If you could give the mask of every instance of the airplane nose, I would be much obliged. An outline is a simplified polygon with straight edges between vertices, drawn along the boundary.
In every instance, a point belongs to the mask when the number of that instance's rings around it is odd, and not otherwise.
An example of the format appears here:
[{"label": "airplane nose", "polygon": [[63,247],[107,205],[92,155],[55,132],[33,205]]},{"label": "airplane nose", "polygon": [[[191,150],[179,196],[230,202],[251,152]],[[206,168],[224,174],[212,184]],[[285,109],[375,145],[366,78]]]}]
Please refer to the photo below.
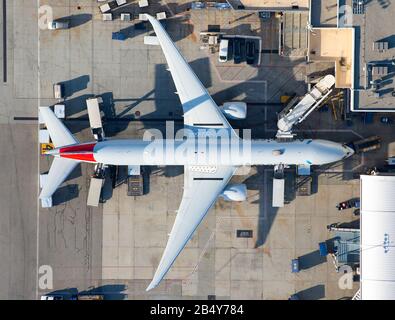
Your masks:
[{"label": "airplane nose", "polygon": [[344,153],[344,155],[345,153],[344,158],[347,158],[351,156],[355,153],[354,149],[346,145],[343,145]]}]

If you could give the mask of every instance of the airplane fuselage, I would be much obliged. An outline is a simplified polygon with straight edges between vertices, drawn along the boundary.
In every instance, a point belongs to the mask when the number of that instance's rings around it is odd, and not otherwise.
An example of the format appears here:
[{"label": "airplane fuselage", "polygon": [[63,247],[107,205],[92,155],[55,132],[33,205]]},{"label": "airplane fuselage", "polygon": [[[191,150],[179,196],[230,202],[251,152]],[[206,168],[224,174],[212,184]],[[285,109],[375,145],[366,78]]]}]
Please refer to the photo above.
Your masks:
[{"label": "airplane fuselage", "polygon": [[275,140],[254,140],[246,141],[239,139],[224,143],[216,140],[204,139],[190,140],[158,140],[154,141],[134,140],[110,140],[61,148],[58,154],[61,157],[90,162],[96,162],[111,165],[205,165],[213,166],[226,165],[240,166],[245,165],[276,165],[281,163],[289,165],[321,165],[341,160],[353,154],[353,150],[345,145],[325,140],[296,140],[289,142],[279,142]]}]

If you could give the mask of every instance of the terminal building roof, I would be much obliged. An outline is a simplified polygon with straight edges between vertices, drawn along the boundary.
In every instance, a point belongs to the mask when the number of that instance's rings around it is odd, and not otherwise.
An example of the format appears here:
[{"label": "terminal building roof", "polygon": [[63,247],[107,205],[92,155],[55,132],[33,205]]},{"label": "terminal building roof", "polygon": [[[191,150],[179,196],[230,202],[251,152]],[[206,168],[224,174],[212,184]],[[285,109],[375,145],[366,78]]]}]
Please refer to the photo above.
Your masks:
[{"label": "terminal building roof", "polygon": [[374,299],[385,300],[395,300],[395,196],[395,176],[386,176],[361,176],[361,294],[362,300],[370,300]]}]

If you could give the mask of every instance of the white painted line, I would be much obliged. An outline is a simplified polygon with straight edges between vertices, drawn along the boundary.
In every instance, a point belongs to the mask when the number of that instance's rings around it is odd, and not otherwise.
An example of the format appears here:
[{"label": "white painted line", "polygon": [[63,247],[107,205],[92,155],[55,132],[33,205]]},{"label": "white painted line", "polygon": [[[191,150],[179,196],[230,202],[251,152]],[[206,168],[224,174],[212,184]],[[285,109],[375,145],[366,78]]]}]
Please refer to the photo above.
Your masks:
[{"label": "white painted line", "polygon": [[[38,174],[37,177],[37,185],[36,208],[36,299],[39,299],[39,277],[38,273],[39,267],[39,221],[40,205],[40,201],[38,197],[40,190],[39,183],[40,175]],[[37,21],[37,33],[38,31],[37,38],[37,67],[38,65],[37,72],[37,112],[39,112],[41,97],[40,62],[40,27]],[[40,146],[41,145],[37,144],[37,174],[40,173]],[[40,7],[40,0],[37,0],[37,15]],[[40,120],[37,123],[37,134],[40,129]]]},{"label": "white painted line", "polygon": [[[267,85],[267,81],[265,80],[226,80],[222,79],[217,67],[213,61],[209,57],[210,62],[214,68],[216,74],[221,83],[232,83],[236,84],[243,83],[261,83],[265,84],[266,87]],[[266,96],[266,91],[265,94]],[[220,66],[219,68],[221,68]],[[244,68],[243,66],[242,68]]]}]

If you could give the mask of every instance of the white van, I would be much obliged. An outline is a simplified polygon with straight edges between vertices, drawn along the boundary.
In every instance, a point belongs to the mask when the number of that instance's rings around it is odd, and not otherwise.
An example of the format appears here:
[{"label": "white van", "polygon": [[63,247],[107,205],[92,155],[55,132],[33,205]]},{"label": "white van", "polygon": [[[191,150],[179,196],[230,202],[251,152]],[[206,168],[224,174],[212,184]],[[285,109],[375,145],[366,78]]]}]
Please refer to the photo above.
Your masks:
[{"label": "white van", "polygon": [[69,22],[67,21],[52,21],[48,22],[48,29],[50,30],[67,29],[69,28]]},{"label": "white van", "polygon": [[228,56],[228,52],[229,40],[225,39],[221,39],[220,43],[219,56],[219,62],[227,62]]}]

